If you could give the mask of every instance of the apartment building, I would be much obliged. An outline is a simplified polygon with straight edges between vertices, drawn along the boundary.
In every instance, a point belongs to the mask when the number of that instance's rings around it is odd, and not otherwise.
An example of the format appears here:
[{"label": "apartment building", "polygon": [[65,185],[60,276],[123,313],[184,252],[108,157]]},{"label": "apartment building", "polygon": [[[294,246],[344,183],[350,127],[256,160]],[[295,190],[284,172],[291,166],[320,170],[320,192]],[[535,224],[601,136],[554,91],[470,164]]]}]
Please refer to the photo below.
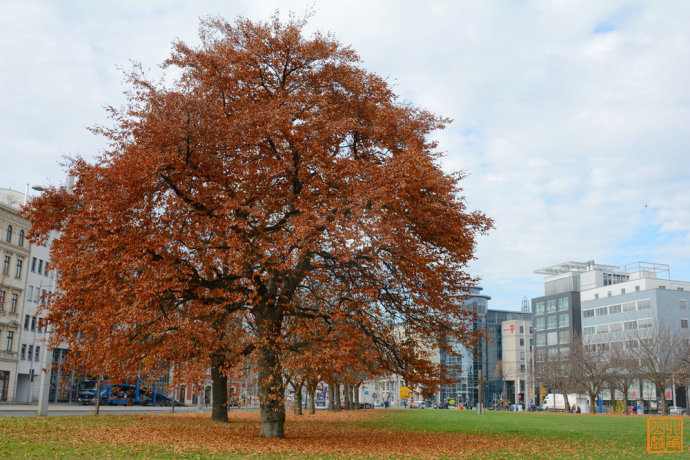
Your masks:
[{"label": "apartment building", "polygon": [[0,401],[5,402],[14,401],[19,343],[20,323],[25,290],[27,267],[29,256],[29,245],[26,236],[30,227],[30,222],[18,215],[20,207],[24,202],[25,194],[7,189],[0,189],[0,265],[0,332]]}]

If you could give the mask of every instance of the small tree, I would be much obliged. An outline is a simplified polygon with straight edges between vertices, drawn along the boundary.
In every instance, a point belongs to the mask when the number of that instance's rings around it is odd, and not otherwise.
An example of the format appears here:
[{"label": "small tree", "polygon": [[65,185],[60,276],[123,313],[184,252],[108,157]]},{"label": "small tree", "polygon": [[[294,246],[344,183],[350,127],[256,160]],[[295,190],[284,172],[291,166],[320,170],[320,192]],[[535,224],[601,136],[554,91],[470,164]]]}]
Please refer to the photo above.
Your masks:
[{"label": "small tree", "polygon": [[640,360],[635,352],[629,348],[625,348],[621,342],[615,342],[611,344],[611,349],[609,355],[610,365],[610,371],[608,377],[613,393],[617,390],[622,393],[624,410],[626,410],[628,405],[628,393],[633,384],[641,378]]},{"label": "small tree", "polygon": [[608,380],[611,368],[611,362],[609,356],[609,344],[603,344],[583,343],[580,337],[576,337],[572,345],[572,360],[573,374],[579,387],[588,395],[589,399],[590,413],[596,413],[596,398],[603,390]]},{"label": "small tree", "polygon": [[636,354],[640,361],[640,371],[655,385],[657,392],[661,394],[661,406],[663,414],[667,414],[668,410],[666,400],[665,389],[673,384],[673,378],[675,374],[685,369],[687,363],[689,334],[687,329],[682,329],[678,327],[673,327],[665,320],[659,319],[651,328],[637,329],[633,339],[631,340],[636,348]]},{"label": "small tree", "polygon": [[577,376],[574,361],[567,356],[562,355],[550,356],[546,355],[544,361],[537,362],[535,368],[536,377],[540,384],[550,389],[553,394],[562,394],[564,398],[564,407],[566,412],[570,412],[570,404],[568,400],[568,395],[573,389],[577,388]]}]

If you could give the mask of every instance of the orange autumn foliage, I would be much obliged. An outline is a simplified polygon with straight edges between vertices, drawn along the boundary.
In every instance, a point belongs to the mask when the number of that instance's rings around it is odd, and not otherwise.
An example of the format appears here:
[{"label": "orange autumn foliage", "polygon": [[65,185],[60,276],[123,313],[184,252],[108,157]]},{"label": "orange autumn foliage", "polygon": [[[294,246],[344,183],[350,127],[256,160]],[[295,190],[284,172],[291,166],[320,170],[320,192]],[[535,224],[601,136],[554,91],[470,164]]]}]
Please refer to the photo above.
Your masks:
[{"label": "orange autumn foliage", "polygon": [[[308,338],[321,332],[320,320],[337,324],[342,334],[362,337],[382,356],[380,362],[420,380],[433,374],[429,360],[420,350],[437,345],[439,334],[471,346],[479,337],[471,327],[472,313],[462,308],[457,300],[476,281],[464,271],[474,252],[476,235],[487,231],[493,223],[480,212],[467,210],[460,189],[461,175],[442,172],[436,143],[428,138],[449,121],[398,100],[385,80],[363,69],[356,53],[325,34],[303,37],[304,21],[294,18],[283,24],[275,16],[270,22],[207,20],[202,23],[200,48],[178,42],[165,65],[178,68],[182,76],[172,84],[150,82],[136,68],[130,76],[129,106],[121,110],[111,109],[115,127],[97,129],[112,145],[93,165],[79,158],[72,160],[69,171],[78,179],[72,192],[53,188],[31,202],[25,214],[34,222],[33,238],[43,238],[50,229],[62,232],[52,245],[52,265],[61,273],[60,293],[51,300],[48,317],[58,340],[67,340],[77,362],[95,371],[120,375],[150,372],[172,362],[183,373],[197,374],[213,350],[233,350],[249,341],[255,347],[261,400],[261,437],[284,437],[284,420],[282,359],[285,351],[287,319],[295,318],[296,336]],[[328,303],[312,287],[328,286]],[[395,325],[404,325],[405,336],[395,336]]]}]

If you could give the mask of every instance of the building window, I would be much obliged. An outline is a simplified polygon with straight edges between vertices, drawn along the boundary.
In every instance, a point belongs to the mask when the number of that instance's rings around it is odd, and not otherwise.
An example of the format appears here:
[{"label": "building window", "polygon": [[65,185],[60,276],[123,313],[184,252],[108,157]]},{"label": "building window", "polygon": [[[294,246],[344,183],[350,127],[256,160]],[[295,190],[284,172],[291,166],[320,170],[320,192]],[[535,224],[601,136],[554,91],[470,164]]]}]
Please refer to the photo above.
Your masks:
[{"label": "building window", "polygon": [[37,259],[38,258],[34,257],[32,259],[31,267],[31,271],[34,272],[36,271],[36,267]]},{"label": "building window", "polygon": [[539,333],[537,334],[536,335],[536,347],[543,346],[546,344],[546,337],[544,333]]},{"label": "building window", "polygon": [[608,315],[608,307],[599,307],[601,308],[596,308],[595,312],[595,316],[604,316]]},{"label": "building window", "polygon": [[583,316],[583,318],[587,318],[594,317],[594,309],[590,309],[586,310],[583,310],[582,314]]},{"label": "building window", "polygon": [[547,345],[557,345],[558,341],[557,334],[557,332],[553,331],[555,332],[547,332]]},{"label": "building window", "polygon": [[564,313],[559,315],[559,328],[568,327],[569,325],[569,317],[567,313]]},{"label": "building window", "polygon": [[599,295],[600,294],[596,293],[594,295],[595,300],[598,299],[599,299]]},{"label": "building window", "polygon": [[612,291],[608,291],[607,294],[608,297],[612,297]]},{"label": "building window", "polygon": [[558,311],[563,311],[568,310],[568,298],[566,297],[564,298],[559,298],[558,301]]},{"label": "building window", "polygon": [[40,349],[41,348],[40,346],[36,346],[35,349],[34,357],[34,361],[38,362],[39,361]]},{"label": "building window", "polygon": [[28,345],[28,349],[27,356],[28,360],[31,360],[33,355],[33,349],[34,347],[32,345]]},{"label": "building window", "polygon": [[26,344],[22,344],[21,349],[20,356],[20,360],[25,360],[26,358]]},{"label": "building window", "polygon": [[637,321],[633,320],[634,321],[628,321],[624,322],[624,329],[625,331],[636,330],[637,328]]},{"label": "building window", "polygon": [[638,320],[638,328],[641,329],[647,328],[651,328],[653,324],[652,323],[652,319],[650,318],[645,318],[647,319],[642,319]]},{"label": "building window", "polygon": [[5,302],[6,291],[2,290],[0,290],[0,311],[4,310],[4,306]]},{"label": "building window", "polygon": [[23,247],[24,243],[24,230],[20,230],[18,237],[18,246]]},{"label": "building window", "polygon": [[639,286],[635,286],[635,292],[640,292],[640,286],[638,285]]},{"label": "building window", "polygon": [[583,328],[583,335],[593,335],[595,332],[595,327],[587,327]]},{"label": "building window", "polygon": [[524,338],[520,338],[520,346],[523,347],[524,345]]},{"label": "building window", "polygon": [[18,299],[18,294],[14,293],[11,296],[11,302],[10,309],[10,313],[16,313],[17,309]]},{"label": "building window", "polygon": [[10,256],[6,256],[8,255],[4,256],[3,267],[3,274],[6,275],[9,273],[9,268],[11,260]]},{"label": "building window", "polygon": [[31,300],[33,296],[33,286],[28,286],[28,289],[27,294],[25,298]]},{"label": "building window", "polygon": [[622,309],[621,305],[611,305],[613,306],[609,306],[609,314],[611,315],[619,313],[623,310]]},{"label": "building window", "polygon": [[613,323],[609,325],[610,327],[610,332],[621,332],[623,329],[623,323]]},{"label": "building window", "polygon": [[544,314],[545,312],[545,306],[544,302],[536,302],[535,305],[535,314],[537,315]]},{"label": "building window", "polygon": [[520,370],[523,374],[525,371],[525,366],[526,365],[522,364],[520,366]]},{"label": "building window", "polygon": [[558,327],[558,319],[556,315],[552,316],[548,316],[547,319],[547,329],[553,329]]},{"label": "building window", "polygon": [[520,330],[519,328],[520,333],[524,333],[524,326],[520,326]]},{"label": "building window", "polygon": [[624,349],[629,350],[638,348],[639,344],[637,340],[635,339],[631,339],[633,340],[628,340],[624,342]]},{"label": "building window", "polygon": [[7,242],[11,242],[12,238],[12,234],[13,230],[11,225],[8,225],[7,229],[6,230],[6,240]]},{"label": "building window", "polygon": [[40,274],[42,273],[43,265],[43,261],[41,258],[39,261],[38,269],[38,273]]},{"label": "building window", "polygon": [[547,313],[552,313],[557,311],[557,300],[555,299],[551,299],[553,300],[548,300],[546,303],[546,307]]},{"label": "building window", "polygon": [[625,288],[621,288],[621,295],[625,295],[626,294],[626,290]]},{"label": "building window", "polygon": [[541,331],[545,329],[545,317],[538,317],[540,318],[536,318],[534,327],[536,331]]},{"label": "building window", "polygon": [[27,330],[29,329],[30,315],[26,314],[24,320],[24,329]]},{"label": "building window", "polygon": [[596,326],[596,332],[597,334],[601,334],[608,333],[609,331],[609,326],[607,325],[599,325],[601,326]]},{"label": "building window", "polygon": [[636,303],[634,302],[630,302],[622,304],[622,311],[624,312],[628,312],[635,311],[636,309]]},{"label": "building window", "polygon": [[31,329],[32,331],[36,329],[36,321],[37,319],[34,315],[32,318],[31,325]]},{"label": "building window", "polygon": [[681,319],[681,328],[687,329],[688,327],[688,320],[686,319]]},{"label": "building window", "polygon": [[558,338],[559,344],[566,344],[570,343],[570,332],[566,330],[567,331],[559,331],[558,334]]},{"label": "building window", "polygon": [[6,347],[6,351],[11,352],[13,348],[14,331],[9,331],[7,332]]},{"label": "building window", "polygon": [[15,277],[18,279],[22,278],[21,277],[23,261],[18,259],[17,262],[16,266],[16,270]]},{"label": "building window", "polygon": [[687,310],[687,300],[685,300],[681,299],[680,301],[679,299],[679,308],[682,310]]},{"label": "building window", "polygon": [[651,308],[651,303],[650,299],[646,299],[637,302],[637,309],[640,310],[647,309]]}]

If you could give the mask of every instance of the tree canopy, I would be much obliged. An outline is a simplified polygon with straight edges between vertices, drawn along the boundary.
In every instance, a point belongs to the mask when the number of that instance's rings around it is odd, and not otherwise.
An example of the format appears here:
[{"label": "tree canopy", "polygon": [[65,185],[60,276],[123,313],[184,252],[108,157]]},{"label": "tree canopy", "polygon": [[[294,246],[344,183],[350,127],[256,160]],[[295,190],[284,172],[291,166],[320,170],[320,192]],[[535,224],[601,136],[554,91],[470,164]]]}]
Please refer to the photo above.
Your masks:
[{"label": "tree canopy", "polygon": [[471,327],[472,313],[460,306],[455,297],[477,282],[466,271],[466,264],[473,259],[477,235],[493,225],[482,212],[467,210],[459,185],[463,175],[443,173],[436,144],[429,136],[450,121],[399,100],[385,80],[363,69],[356,53],[327,35],[303,36],[304,20],[293,18],[284,23],[274,16],[269,22],[203,20],[199,48],[177,42],[165,66],[180,69],[180,78],[171,83],[149,81],[137,68],[130,75],[129,105],[122,109],[110,108],[115,126],[95,129],[110,141],[110,146],[93,165],[78,157],[68,167],[77,180],[73,192],[53,188],[31,202],[26,212],[34,224],[33,237],[39,239],[52,229],[62,232],[52,245],[52,263],[61,275],[48,317],[58,340],[67,340],[75,357],[88,367],[145,371],[165,362],[183,364],[236,348],[238,333],[256,348],[262,416],[261,437],[284,437],[283,377],[281,367],[287,318],[294,334],[304,339],[333,323],[338,331],[356,330],[411,378],[421,378],[422,361],[406,368],[405,363],[418,358],[408,342],[392,339],[394,326],[403,324],[407,339],[418,349],[435,345],[439,334],[469,345],[478,338]]}]

